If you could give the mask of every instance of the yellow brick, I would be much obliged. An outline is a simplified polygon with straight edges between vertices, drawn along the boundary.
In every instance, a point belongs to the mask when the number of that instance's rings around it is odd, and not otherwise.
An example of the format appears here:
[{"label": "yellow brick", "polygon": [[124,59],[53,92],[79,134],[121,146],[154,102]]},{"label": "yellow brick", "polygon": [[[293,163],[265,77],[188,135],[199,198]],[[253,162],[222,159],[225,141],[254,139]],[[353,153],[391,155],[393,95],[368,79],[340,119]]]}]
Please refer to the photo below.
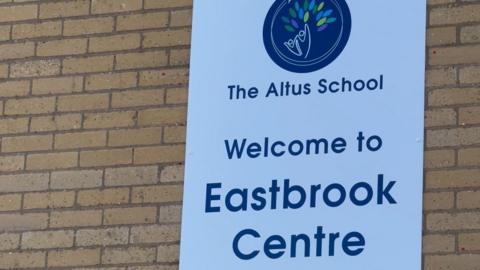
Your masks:
[{"label": "yellow brick", "polygon": [[183,29],[181,30],[169,30],[154,32],[148,32],[144,34],[143,46],[146,48],[157,47],[164,47],[184,45],[190,45],[191,31],[190,29]]},{"label": "yellow brick", "polygon": [[115,189],[93,190],[81,191],[78,193],[77,202],[80,206],[89,206],[108,205],[112,205],[125,204],[129,202],[129,188],[121,188],[119,189]]},{"label": "yellow brick", "polygon": [[472,127],[470,128],[444,129],[434,130],[427,130],[426,143],[427,147],[433,147],[456,146],[465,146],[472,145],[480,143],[480,138],[478,135],[480,131],[480,127]]},{"label": "yellow brick", "polygon": [[156,219],[157,211],[157,207],[135,207],[133,208],[124,208],[106,209],[104,215],[104,225],[110,225],[143,224],[154,223]]},{"label": "yellow brick", "polygon": [[119,112],[99,113],[90,113],[85,114],[84,121],[84,128],[90,129],[91,128],[102,128],[125,127],[129,127],[134,126],[135,122],[135,112],[131,111],[127,111],[123,112]]},{"label": "yellow brick", "polygon": [[48,189],[49,176],[48,173],[36,173],[32,174],[26,174],[4,175],[0,175],[0,189],[3,192],[14,192],[37,191],[43,191]]},{"label": "yellow brick", "polygon": [[455,196],[453,192],[429,192],[424,194],[424,210],[444,210],[451,209],[454,207],[455,203]]},{"label": "yellow brick", "polygon": [[438,25],[455,24],[462,23],[480,21],[480,5],[467,5],[455,7],[450,7],[434,8],[430,13],[430,25]]},{"label": "yellow brick", "polygon": [[111,168],[105,170],[105,186],[123,186],[146,185],[150,185],[158,183],[158,166],[149,166],[147,167],[131,167]]},{"label": "yellow brick", "polygon": [[480,39],[480,25],[475,25],[473,26],[465,26],[461,28],[460,37],[460,39],[462,43],[477,43]]},{"label": "yellow brick", "polygon": [[29,268],[33,268],[37,267],[39,268],[44,267],[46,258],[46,253],[42,251],[40,252],[16,252],[0,253],[0,269],[10,269]]},{"label": "yellow brick", "polygon": [[28,129],[28,118],[11,118],[13,119],[3,118],[5,119],[0,119],[0,134],[4,135],[5,134],[25,133]]},{"label": "yellow brick", "polygon": [[455,110],[450,108],[447,108],[443,109],[427,110],[425,113],[425,125],[426,127],[447,126],[455,126],[457,123],[457,114]]},{"label": "yellow brick", "polygon": [[10,77],[14,78],[31,77],[47,76],[56,75],[60,74],[61,65],[59,60],[40,60],[36,61],[31,61],[12,64],[10,68]]},{"label": "yellow brick", "polygon": [[10,35],[11,27],[8,25],[3,25],[5,26],[0,26],[0,40],[3,41],[10,40]]},{"label": "yellow brick", "polygon": [[136,148],[134,152],[134,164],[152,164],[156,163],[177,162],[183,162],[185,157],[185,149],[183,145],[176,145],[172,146],[166,146],[150,147]]},{"label": "yellow brick", "polygon": [[[9,211],[20,210],[21,208],[21,195],[19,194],[10,194],[6,195],[0,195],[0,211]],[[0,241],[6,239],[2,239],[2,235],[0,233]],[[2,248],[0,243],[0,245],[0,251]]]},{"label": "yellow brick", "polygon": [[87,52],[87,39],[63,39],[65,40],[60,40],[41,42],[37,43],[37,56],[58,56],[67,55],[82,54]]},{"label": "yellow brick", "polygon": [[180,245],[162,245],[158,247],[157,254],[157,261],[159,262],[168,263],[172,263],[180,261],[179,260]]},{"label": "yellow brick", "polygon": [[82,111],[87,110],[104,109],[108,108],[109,104],[109,100],[110,98],[108,94],[91,94],[89,95],[83,95],[63,96],[59,97],[57,103],[57,110],[61,112]]},{"label": "yellow brick", "polygon": [[[22,231],[35,230],[39,230],[47,228],[48,222],[48,213],[30,213],[28,214],[0,214],[0,220],[3,220],[0,224],[0,231]],[[2,260],[0,258],[0,263]]]},{"label": "yellow brick", "polygon": [[89,151],[85,151],[80,153],[80,167],[93,167],[104,166],[121,165],[132,164],[132,151],[131,147],[126,149],[115,149],[109,150]]},{"label": "yellow brick", "polygon": [[426,83],[427,87],[435,87],[449,85],[454,85],[456,84],[457,76],[457,68],[451,67],[447,67],[449,68],[435,69],[431,69],[427,70],[426,77]]},{"label": "yellow brick", "polygon": [[171,27],[190,26],[192,23],[192,12],[191,8],[186,10],[176,10],[171,12],[171,20],[170,25]]},{"label": "yellow brick", "polygon": [[478,180],[480,177],[480,169],[459,169],[455,170],[451,170],[431,171],[429,172],[427,171],[425,179],[427,189],[448,188],[476,187],[480,186],[480,182]]},{"label": "yellow brick", "polygon": [[181,206],[175,205],[171,205],[169,206],[161,206],[159,210],[159,222],[162,223],[180,223],[181,217]]},{"label": "yellow brick", "polygon": [[169,104],[182,104],[187,103],[188,97],[188,90],[185,88],[175,88],[171,89],[168,89],[166,95],[166,103]]},{"label": "yellow brick", "polygon": [[480,219],[480,213],[476,212],[468,212],[466,213],[432,213],[427,215],[426,220],[426,229],[433,231],[442,231],[465,230],[478,230],[480,227],[480,223],[478,222]]},{"label": "yellow brick", "polygon": [[429,65],[443,65],[466,64],[472,64],[480,62],[480,54],[478,53],[480,50],[480,45],[471,45],[467,46],[446,47],[430,49],[429,52]]},{"label": "yellow brick", "polygon": [[141,38],[139,34],[134,33],[130,34],[119,35],[104,37],[90,38],[89,45],[89,52],[97,52],[114,51],[123,50],[136,49],[140,47]]},{"label": "yellow brick", "polygon": [[100,249],[78,249],[74,250],[68,250],[50,251],[48,254],[48,267],[57,267],[90,266],[94,266],[100,264]]},{"label": "yellow brick", "polygon": [[170,65],[180,66],[183,65],[188,65],[190,61],[190,50],[188,49],[176,49],[170,51]]},{"label": "yellow brick", "polygon": [[82,132],[76,133],[56,134],[55,137],[55,149],[70,149],[85,148],[98,147],[105,146],[107,138],[106,131],[94,131],[90,132]]},{"label": "yellow brick", "polygon": [[12,100],[12,99],[6,101],[5,106],[5,115],[14,115],[21,114],[19,115],[49,113],[55,110],[55,97],[48,97],[46,98],[33,98]]},{"label": "yellow brick", "polygon": [[3,138],[1,146],[3,152],[25,152],[32,151],[47,150],[52,149],[52,135],[38,135],[36,136],[31,136],[13,137]]},{"label": "yellow brick", "polygon": [[456,42],[456,28],[454,27],[439,27],[435,28],[429,28],[427,31],[427,45],[430,46],[446,45],[455,44]]},{"label": "yellow brick", "polygon": [[48,116],[34,117],[31,118],[30,129],[33,132],[58,131],[56,130],[73,130],[81,128],[81,118],[82,118],[81,114],[67,114],[65,115]]},{"label": "yellow brick", "polygon": [[156,51],[154,52],[132,53],[124,54],[120,54],[116,56],[116,69],[119,70],[140,68],[161,67],[166,66],[168,62],[168,58],[165,51]]},{"label": "yellow brick", "polygon": [[76,167],[78,162],[78,153],[74,152],[68,152],[64,153],[60,153],[38,154],[32,154],[27,156],[27,170],[41,170],[66,169]]},{"label": "yellow brick", "polygon": [[134,243],[169,243],[179,241],[180,229],[178,225],[152,225],[150,226],[143,226],[133,227],[131,231],[131,241]]},{"label": "yellow brick", "polygon": [[73,246],[74,236],[74,231],[45,231],[43,232],[29,232],[23,233],[22,238],[21,245],[22,249],[37,249],[60,248],[67,248]]},{"label": "yellow brick", "polygon": [[81,92],[83,87],[83,77],[79,76],[74,77],[68,77],[48,78],[34,79],[32,85],[32,94],[36,95],[51,94],[70,93]]},{"label": "yellow brick", "polygon": [[480,148],[469,148],[467,149],[460,149],[458,153],[458,162],[460,166],[480,166]]},{"label": "yellow brick", "polygon": [[29,90],[29,85],[30,85],[28,81],[7,81],[5,82],[0,82],[0,97],[8,97],[21,96],[25,96],[28,94]]},{"label": "yellow brick", "polygon": [[460,124],[464,125],[467,124],[476,124],[480,123],[480,106],[476,106],[478,107],[472,107],[460,108],[459,113],[459,120]]},{"label": "yellow brick", "polygon": [[137,82],[137,73],[133,72],[129,72],[125,73],[110,73],[95,75],[89,75],[86,80],[86,91],[93,91],[115,89],[121,89],[135,87]]},{"label": "yellow brick", "polygon": [[450,252],[454,252],[455,250],[455,236],[453,235],[427,235],[423,237],[423,252],[428,254],[429,253]]},{"label": "yellow brick", "polygon": [[173,124],[185,124],[187,111],[186,107],[170,107],[168,108],[163,108],[155,109],[140,111],[138,117],[138,122],[140,126],[160,125]]},{"label": "yellow brick", "polygon": [[166,85],[173,85],[186,84],[188,81],[188,74],[189,74],[187,69],[169,69],[171,70],[155,71],[144,71],[140,73],[140,83],[139,81],[140,86],[145,86]]},{"label": "yellow brick", "polygon": [[460,234],[458,239],[459,243],[459,247],[461,251],[480,251],[480,233],[463,233],[465,234]]},{"label": "yellow brick", "polygon": [[97,226],[101,225],[102,211],[100,210],[79,210],[77,211],[70,211],[52,212],[50,218],[50,228],[75,227]]},{"label": "yellow brick", "polygon": [[461,68],[459,73],[461,74],[459,76],[461,84],[462,83],[469,84],[476,83],[480,82],[480,67],[479,67],[473,66],[475,67],[471,67]]},{"label": "yellow brick", "polygon": [[[35,46],[33,42],[27,42],[23,43],[7,44],[0,45],[0,60],[19,59],[33,56],[35,48],[33,47]],[[0,12],[1,14],[1,9]]]},{"label": "yellow brick", "polygon": [[480,208],[480,192],[478,191],[465,191],[463,192],[459,192],[457,195],[457,207],[461,209],[476,209]]},{"label": "yellow brick", "polygon": [[10,172],[22,170],[24,167],[24,160],[25,160],[24,156],[3,156],[1,157],[0,158],[0,172]]},{"label": "yellow brick", "polygon": [[92,3],[92,13],[95,14],[113,13],[131,11],[138,10],[142,9],[142,0],[93,0]]},{"label": "yellow brick", "polygon": [[168,12],[157,12],[155,13],[138,14],[130,15],[122,15],[117,18],[117,30],[121,31],[126,30],[135,30],[157,28],[162,28],[168,26],[168,19],[169,15]]},{"label": "yellow brick", "polygon": [[86,229],[78,230],[76,236],[76,246],[99,246],[120,245],[124,245],[128,243],[128,237],[129,231],[128,227],[123,227],[118,228],[114,228],[100,229]]},{"label": "yellow brick", "polygon": [[101,72],[109,71],[113,69],[113,56],[92,56],[94,57],[78,58],[68,58],[63,61],[63,73],[68,74],[80,73]]},{"label": "yellow brick", "polygon": [[35,4],[33,5],[18,5],[14,6],[0,7],[0,22],[22,21],[25,20],[36,19],[37,17],[37,5]]},{"label": "yellow brick", "polygon": [[103,172],[100,170],[83,170],[79,171],[60,171],[52,172],[50,185],[52,189],[76,189],[93,188],[101,186],[102,182],[102,178]]},{"label": "yellow brick", "polygon": [[183,186],[177,185],[164,185],[160,186],[156,186],[142,187],[133,188],[132,193],[132,203],[166,203],[181,202],[183,194]]},{"label": "yellow brick", "polygon": [[13,39],[31,38],[46,37],[57,36],[61,35],[62,27],[62,21],[48,21],[46,22],[33,23],[25,24],[19,24],[13,25],[12,34]]},{"label": "yellow brick", "polygon": [[121,146],[140,145],[161,144],[162,132],[161,128],[146,128],[144,129],[116,130],[110,131],[109,136],[109,146]]},{"label": "yellow brick", "polygon": [[480,89],[474,88],[449,88],[445,89],[441,89],[428,92],[428,102],[430,106],[443,106],[450,105],[471,104],[476,102],[480,102]]},{"label": "yellow brick", "polygon": [[81,35],[101,33],[108,33],[113,31],[114,20],[110,17],[105,17],[103,18],[82,19],[72,20],[68,20],[64,22],[64,35],[67,36]]},{"label": "yellow brick", "polygon": [[128,227],[122,227],[120,228],[94,229],[88,229],[78,230],[76,236],[76,242],[77,246],[101,246],[120,245],[124,245],[128,243]]},{"label": "yellow brick", "polygon": [[145,8],[147,9],[166,8],[183,7],[192,5],[192,0],[161,0],[163,1],[155,0],[145,0]]},{"label": "yellow brick", "polygon": [[43,192],[41,193],[28,193],[24,195],[24,202],[23,209],[50,209],[71,207],[74,205],[75,197],[75,192]]},{"label": "yellow brick", "polygon": [[186,139],[186,128],[183,126],[177,126],[175,127],[165,127],[163,136],[165,144],[166,143],[184,143]]},{"label": "yellow brick", "polygon": [[156,90],[138,90],[128,91],[113,93],[112,98],[112,108],[122,108],[142,106],[159,105],[164,104],[164,91],[160,89]]},{"label": "yellow brick", "polygon": [[425,161],[425,165],[424,163],[425,168],[434,168],[451,167],[455,165],[455,151],[453,150],[434,150],[432,151],[425,151],[425,155],[424,159]]},{"label": "yellow brick", "polygon": [[162,183],[183,182],[184,176],[184,171],[185,169],[183,165],[175,165],[173,166],[167,166],[163,168],[161,172],[160,179]]},{"label": "yellow brick", "polygon": [[68,1],[49,3],[40,4],[40,18],[44,19],[47,18],[60,18],[76,16],[87,15],[89,12],[89,0],[76,0],[72,1]]},{"label": "yellow brick", "polygon": [[20,238],[20,234],[8,233],[2,233],[4,234],[0,234],[0,250],[10,250],[17,249],[19,246]]},{"label": "yellow brick", "polygon": [[8,64],[0,64],[0,78],[7,78],[9,74],[8,75],[9,71]]},{"label": "yellow brick", "polygon": [[116,264],[137,263],[153,263],[156,257],[156,253],[154,248],[146,247],[128,247],[126,248],[110,248],[106,249],[102,258],[102,263],[107,264]]}]

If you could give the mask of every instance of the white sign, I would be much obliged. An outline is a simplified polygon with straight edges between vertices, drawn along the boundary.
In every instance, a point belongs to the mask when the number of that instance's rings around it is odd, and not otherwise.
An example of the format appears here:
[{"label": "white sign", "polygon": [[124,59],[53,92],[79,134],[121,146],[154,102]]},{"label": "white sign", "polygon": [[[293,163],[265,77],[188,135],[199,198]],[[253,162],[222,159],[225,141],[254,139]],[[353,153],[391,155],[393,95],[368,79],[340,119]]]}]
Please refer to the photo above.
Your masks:
[{"label": "white sign", "polygon": [[391,1],[379,0],[195,0],[194,8],[187,142],[186,170],[183,215],[180,270],[264,270],[319,269],[340,270],[353,269],[386,270],[421,269],[422,179],[426,0]]}]

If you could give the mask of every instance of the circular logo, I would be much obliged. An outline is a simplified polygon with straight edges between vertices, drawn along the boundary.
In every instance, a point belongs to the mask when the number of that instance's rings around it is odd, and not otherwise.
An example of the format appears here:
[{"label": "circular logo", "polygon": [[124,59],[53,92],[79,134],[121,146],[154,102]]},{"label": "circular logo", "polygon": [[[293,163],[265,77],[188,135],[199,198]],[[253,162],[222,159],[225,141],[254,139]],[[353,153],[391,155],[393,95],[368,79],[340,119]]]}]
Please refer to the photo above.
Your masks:
[{"label": "circular logo", "polygon": [[286,70],[298,73],[306,73],[316,71],[328,65],[336,59],[341,53],[345,47],[349,39],[351,28],[351,16],[349,8],[345,0],[276,0],[269,11],[264,24],[264,31],[263,35],[265,48],[272,59],[275,63]]}]

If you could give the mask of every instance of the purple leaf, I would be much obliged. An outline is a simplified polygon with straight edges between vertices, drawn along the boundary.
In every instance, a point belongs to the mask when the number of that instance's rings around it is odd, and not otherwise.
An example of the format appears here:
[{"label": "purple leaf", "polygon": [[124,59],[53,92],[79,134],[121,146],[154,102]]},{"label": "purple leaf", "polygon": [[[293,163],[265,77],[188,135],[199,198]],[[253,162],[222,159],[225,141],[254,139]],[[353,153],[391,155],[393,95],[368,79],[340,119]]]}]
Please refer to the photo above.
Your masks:
[{"label": "purple leaf", "polygon": [[328,24],[325,24],[321,26],[317,29],[317,32],[320,32],[324,30],[328,27]]}]

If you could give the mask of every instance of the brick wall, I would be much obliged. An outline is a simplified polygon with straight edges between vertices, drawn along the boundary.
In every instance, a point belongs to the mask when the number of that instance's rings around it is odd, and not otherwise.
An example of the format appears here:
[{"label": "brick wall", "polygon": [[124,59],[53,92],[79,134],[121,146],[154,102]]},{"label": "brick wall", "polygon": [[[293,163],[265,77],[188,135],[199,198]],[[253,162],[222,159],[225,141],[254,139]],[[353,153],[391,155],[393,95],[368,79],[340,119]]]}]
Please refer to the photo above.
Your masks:
[{"label": "brick wall", "polygon": [[[177,270],[183,170],[184,140],[192,0],[0,0],[0,269],[47,269]],[[480,263],[480,113],[480,0],[430,0],[428,40],[425,182],[424,270],[477,270]]]},{"label": "brick wall", "polygon": [[480,0],[429,0],[429,9],[427,87],[425,172],[424,235],[424,270],[473,270],[480,269],[480,117]]},{"label": "brick wall", "polygon": [[80,0],[64,1],[0,0],[0,269],[119,269],[144,270],[177,270],[184,153],[187,84],[192,0]]}]

